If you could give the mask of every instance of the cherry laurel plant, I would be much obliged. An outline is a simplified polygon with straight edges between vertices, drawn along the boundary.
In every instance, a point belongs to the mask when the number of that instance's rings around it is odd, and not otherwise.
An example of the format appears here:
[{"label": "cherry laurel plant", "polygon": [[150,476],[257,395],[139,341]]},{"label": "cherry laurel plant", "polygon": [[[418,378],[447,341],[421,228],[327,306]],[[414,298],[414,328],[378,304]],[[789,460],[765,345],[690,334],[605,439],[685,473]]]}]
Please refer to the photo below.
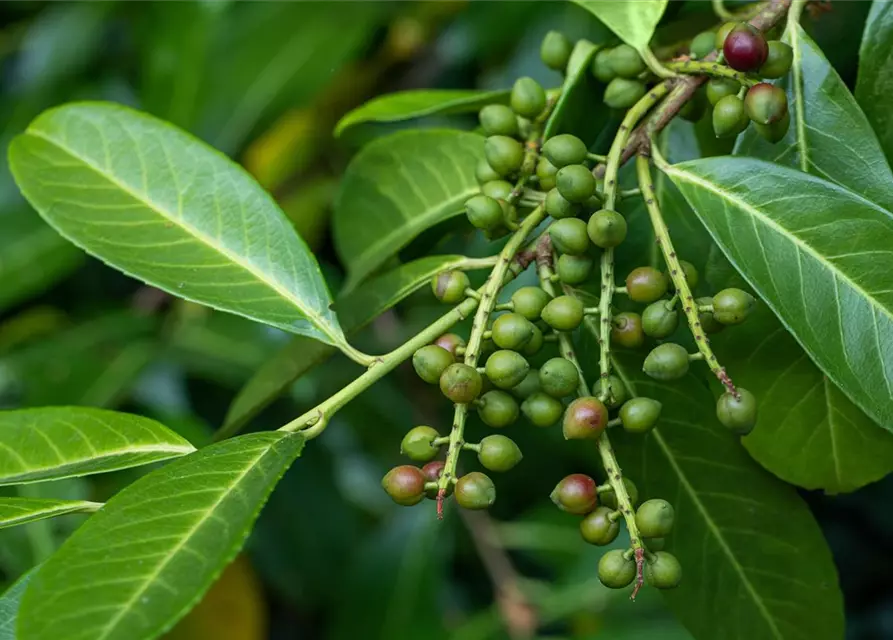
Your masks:
[{"label": "cherry laurel plant", "polygon": [[[692,491],[689,480],[639,493],[645,478],[625,474],[611,440],[645,459],[680,422],[665,417],[707,381],[715,396],[715,421],[738,448],[737,436],[758,437],[760,395],[736,384],[736,372],[723,366],[710,339],[746,330],[748,318],[770,307],[830,378],[861,411],[886,429],[891,423],[889,379],[893,308],[874,278],[892,264],[866,270],[828,256],[808,232],[849,211],[883,243],[893,238],[882,196],[855,196],[843,185],[791,169],[747,158],[728,166],[722,185],[709,165],[671,164],[664,130],[676,118],[707,120],[717,138],[749,137],[750,147],[778,144],[780,158],[793,136],[805,136],[802,96],[789,88],[805,81],[796,59],[807,54],[798,18],[806,3],[774,0],[731,14],[721,11],[715,26],[668,51],[648,47],[666,2],[582,3],[618,36],[599,46],[550,31],[540,45],[542,62],[565,77],[562,86],[550,90],[523,76],[506,92],[452,92],[437,100],[405,94],[378,98],[344,117],[338,131],[360,123],[404,120],[437,112],[477,111],[480,128],[474,132],[428,131],[425,144],[405,145],[406,131],[369,146],[382,170],[357,177],[360,157],[348,168],[335,222],[351,197],[362,201],[351,215],[362,215],[397,188],[385,177],[419,161],[412,153],[456,151],[470,162],[432,167],[430,177],[456,200],[439,219],[420,219],[411,232],[356,239],[334,232],[350,275],[336,315],[318,265],[269,196],[240,168],[188,135],[146,114],[106,103],[73,103],[43,113],[10,146],[10,165],[17,183],[34,208],[64,236],[109,264],[170,293],[297,334],[296,350],[315,363],[338,350],[366,369],[352,383],[276,431],[235,435],[275,393],[247,408],[234,406],[215,443],[200,450],[148,418],[86,408],[45,408],[5,412],[0,477],[4,485],[75,476],[170,460],[104,503],[7,498],[0,509],[5,525],[80,511],[93,514],[56,553],[15,587],[19,638],[156,638],[190,610],[240,548],[265,499],[307,441],[321,435],[341,408],[404,362],[454,406],[451,425],[414,426],[399,445],[408,461],[385,474],[381,488],[399,505],[429,504],[439,519],[452,508],[485,510],[497,500],[498,484],[487,473],[462,470],[470,455],[494,475],[524,467],[521,448],[501,432],[520,418],[593,450],[600,463],[554,481],[551,499],[558,509],[579,517],[579,533],[588,544],[610,547],[592,571],[605,586],[637,595],[643,587],[703,594],[705,608],[716,584],[691,584],[692,560],[677,559],[678,529],[686,519],[702,518],[754,605],[754,638],[789,638],[785,615],[755,591],[754,576],[790,582],[798,546],[790,544],[766,567],[756,553],[745,566],[701,501],[678,502]],[[421,230],[462,211],[492,249],[487,257],[429,257],[425,268],[376,275],[375,285],[388,291],[359,311],[351,306],[373,275]],[[676,185],[748,287],[707,285],[693,262],[705,257],[676,252],[654,174]],[[347,343],[349,333],[426,283],[447,312],[385,356],[369,356]],[[787,304],[806,287],[830,288],[852,305],[872,306],[873,327],[862,332],[839,329],[844,354],[859,352],[859,372],[834,365],[821,309]],[[560,123],[583,85],[601,87],[599,99],[616,116],[609,145],[584,127],[575,132]],[[807,608],[813,637],[843,637],[837,622],[821,622],[840,607],[834,585],[822,576]],[[815,222],[793,222],[783,201],[793,184],[816,199],[837,199]],[[753,513],[757,502],[728,481],[712,492]],[[731,628],[704,629],[691,615],[684,621],[699,638],[733,637]],[[765,276],[775,256],[796,252],[793,272]],[[475,414],[493,432],[475,443],[466,439],[466,425]],[[450,188],[448,172],[476,177],[471,190]],[[746,181],[759,173],[777,177],[764,191]],[[640,205],[649,228],[633,227],[629,211]],[[717,433],[702,425],[705,452],[717,446]],[[837,254],[858,256],[859,246],[842,239]],[[679,392],[650,397],[673,381],[684,381]],[[646,374],[634,383],[619,358]],[[483,284],[474,287],[468,271],[486,271]],[[808,548],[812,528],[793,533]],[[809,260],[830,270],[818,276]],[[704,541],[703,564],[713,563]],[[763,541],[764,531],[742,532]],[[422,193],[419,208],[433,210]],[[808,562],[826,562],[812,551]]]}]

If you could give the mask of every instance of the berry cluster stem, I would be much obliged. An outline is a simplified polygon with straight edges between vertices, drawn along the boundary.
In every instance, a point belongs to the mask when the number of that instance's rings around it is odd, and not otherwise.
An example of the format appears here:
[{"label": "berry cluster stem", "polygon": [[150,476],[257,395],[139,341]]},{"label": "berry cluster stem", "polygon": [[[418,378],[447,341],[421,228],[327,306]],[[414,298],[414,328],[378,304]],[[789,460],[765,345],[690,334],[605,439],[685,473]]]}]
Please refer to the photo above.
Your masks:
[{"label": "berry cluster stem", "polygon": [[720,64],[716,61],[679,60],[667,63],[667,67],[675,71],[687,74],[707,76],[735,80],[746,86],[751,86],[759,82],[751,78],[744,73],[733,69],[725,65]]}]

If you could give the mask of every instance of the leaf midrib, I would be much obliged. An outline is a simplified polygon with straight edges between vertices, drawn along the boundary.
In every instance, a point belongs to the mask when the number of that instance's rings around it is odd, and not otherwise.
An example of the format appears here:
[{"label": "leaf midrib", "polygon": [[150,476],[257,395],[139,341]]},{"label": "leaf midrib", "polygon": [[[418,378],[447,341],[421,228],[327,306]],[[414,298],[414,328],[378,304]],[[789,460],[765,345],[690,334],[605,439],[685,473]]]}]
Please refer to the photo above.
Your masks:
[{"label": "leaf midrib", "polygon": [[330,332],[327,324],[315,310],[306,307],[301,299],[293,296],[289,290],[277,282],[266,279],[263,271],[259,271],[251,262],[247,262],[224,246],[212,241],[212,238],[173,214],[154,202],[145,194],[138,193],[131,187],[103,169],[65,144],[35,128],[29,127],[23,135],[41,139],[54,146],[91,170],[98,176],[120,189],[138,203],[174,224],[201,244],[212,249],[234,264],[238,265],[261,283],[266,285],[282,298],[292,304],[308,318],[312,324],[335,344],[339,343],[338,337]]}]

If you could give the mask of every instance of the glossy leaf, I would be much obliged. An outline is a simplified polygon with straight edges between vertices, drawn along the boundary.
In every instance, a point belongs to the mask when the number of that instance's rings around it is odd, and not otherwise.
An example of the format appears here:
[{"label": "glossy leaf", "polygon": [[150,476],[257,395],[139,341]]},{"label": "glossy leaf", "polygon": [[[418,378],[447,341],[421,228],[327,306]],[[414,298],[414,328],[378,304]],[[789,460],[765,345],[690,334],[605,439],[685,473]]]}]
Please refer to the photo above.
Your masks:
[{"label": "glossy leaf", "polygon": [[760,468],[740,446],[738,439],[720,426],[715,417],[713,396],[692,374],[677,383],[659,383],[641,374],[641,355],[620,354],[615,360],[615,369],[634,395],[644,395],[664,403],[659,427],[643,437],[619,432],[612,436],[624,472],[637,483],[642,499],[659,497],[669,500],[677,511],[673,535],[668,538],[668,548],[683,566],[683,581],[679,588],[663,592],[668,604],[696,639],[735,638],[840,640],[844,632],[843,603],[832,558],[821,531],[804,502],[795,491]]},{"label": "glossy leaf", "polygon": [[866,22],[860,52],[860,59],[855,94],[858,101],[874,129],[889,160],[893,161],[893,114],[889,108],[889,100],[893,92],[893,4],[882,0],[874,0]]},{"label": "glossy leaf", "polygon": [[17,640],[16,629],[16,624],[18,617],[18,612],[23,595],[31,580],[38,569],[33,569],[21,577],[0,596],[0,640]]},{"label": "glossy leaf", "polygon": [[622,40],[640,51],[648,46],[656,27],[666,8],[668,0],[574,0],[574,2],[592,13],[607,26]]},{"label": "glossy leaf", "polygon": [[714,158],[673,165],[666,170],[729,259],[833,382],[882,427],[893,431],[893,297],[890,274],[893,270],[893,214],[832,183],[758,160],[739,158]]},{"label": "glossy leaf", "polygon": [[465,201],[479,190],[474,174],[475,166],[483,156],[483,138],[473,133],[442,130],[409,130],[376,140],[365,147],[353,158],[342,180],[340,191],[336,199],[333,226],[336,249],[348,270],[347,291],[354,288],[424,230],[462,212]]},{"label": "glossy leaf", "polygon": [[209,446],[141,478],[111,499],[102,510],[88,520],[38,572],[22,601],[18,630],[22,640],[38,640],[64,637],[73,640],[124,640],[157,638],[193,607],[241,547],[253,523],[275,484],[300,452],[304,442],[302,435],[263,431]]},{"label": "glossy leaf", "polygon": [[577,136],[591,145],[605,126],[610,112],[601,99],[600,93],[604,88],[593,75],[591,71],[592,59],[601,47],[581,38],[575,45],[567,66],[562,92],[544,129],[544,140],[562,133],[569,133]]},{"label": "glossy leaf", "polygon": [[746,155],[784,164],[835,182],[888,209],[893,211],[893,175],[874,131],[845,84],[816,44],[796,22],[785,33],[783,40],[792,46],[794,54],[791,74],[775,82],[787,92],[791,122],[786,137],[775,145],[762,139],[752,126],[739,137],[735,151],[736,155]]},{"label": "glossy leaf", "polygon": [[0,485],[20,484],[106,472],[179,457],[194,451],[194,447],[181,437],[155,421],[140,416],[83,407],[48,407],[0,412]]},{"label": "glossy leaf", "polygon": [[431,115],[464,113],[477,111],[488,104],[497,103],[507,103],[509,91],[505,90],[485,91],[479,90],[429,89],[420,89],[399,92],[376,97],[346,114],[337,124],[334,131],[336,137],[340,136],[347,130],[363,123],[385,123],[402,121]]},{"label": "glossy leaf", "polygon": [[65,500],[30,498],[14,498],[0,497],[0,528],[9,527],[72,513],[92,513],[102,506],[101,503],[77,500]]},{"label": "glossy leaf", "polygon": [[42,113],[10,146],[10,166],[22,193],[50,224],[74,243],[126,273],[173,294],[335,345],[344,340],[335,315],[328,309],[330,298],[315,260],[272,199],[242,169],[191,136],[151,116],[107,103],[75,103]]}]

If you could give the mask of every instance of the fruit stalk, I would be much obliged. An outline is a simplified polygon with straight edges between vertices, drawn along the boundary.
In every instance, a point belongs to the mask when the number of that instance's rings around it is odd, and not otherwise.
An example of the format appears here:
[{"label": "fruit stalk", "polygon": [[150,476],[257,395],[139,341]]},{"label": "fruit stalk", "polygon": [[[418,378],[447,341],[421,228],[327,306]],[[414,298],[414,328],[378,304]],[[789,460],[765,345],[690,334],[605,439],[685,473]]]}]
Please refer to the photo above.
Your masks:
[{"label": "fruit stalk", "polygon": [[751,86],[759,81],[748,77],[746,73],[736,70],[715,61],[680,60],[667,63],[668,68],[682,73],[702,76],[706,76],[736,80],[743,85]]}]

